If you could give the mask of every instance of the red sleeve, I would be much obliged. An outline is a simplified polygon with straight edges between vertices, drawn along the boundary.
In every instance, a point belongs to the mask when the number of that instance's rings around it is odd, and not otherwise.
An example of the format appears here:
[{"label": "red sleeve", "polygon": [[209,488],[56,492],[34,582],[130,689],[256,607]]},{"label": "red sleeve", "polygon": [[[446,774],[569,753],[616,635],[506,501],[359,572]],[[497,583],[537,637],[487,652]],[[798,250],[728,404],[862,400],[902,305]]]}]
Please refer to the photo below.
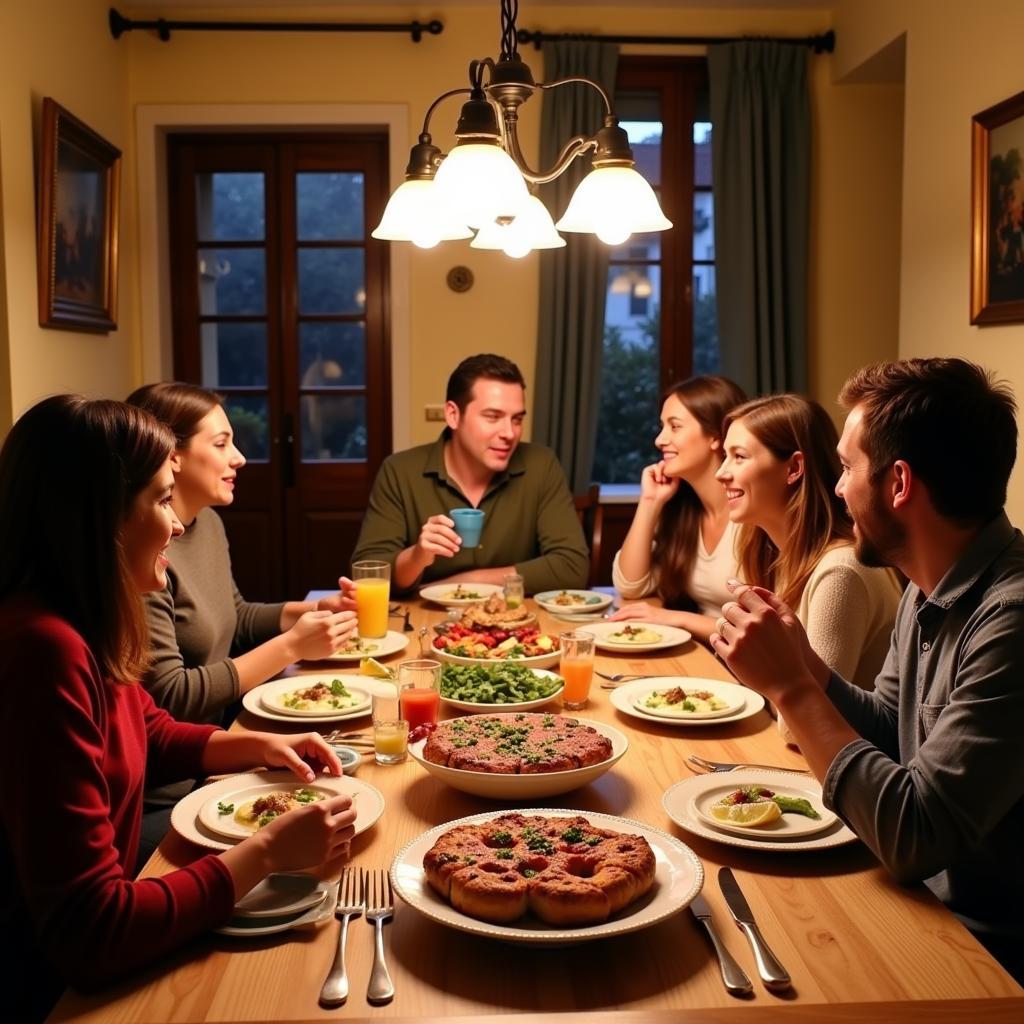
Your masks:
[{"label": "red sleeve", "polygon": [[[26,902],[43,953],[73,986],[92,987],[157,958],[197,934],[230,918],[234,888],[228,869],[216,855],[207,855],[189,866],[158,879],[132,882],[124,870],[127,856],[134,857],[138,838],[149,717],[138,697],[142,687],[113,686],[100,678],[96,665],[80,636],[59,620],[48,618],[21,627],[13,644],[9,630],[0,657],[0,686],[9,705],[0,720],[0,743],[13,770],[6,775],[0,814],[15,876],[0,880],[0,890]],[[168,748],[173,745],[173,728],[163,721],[153,726]]]},{"label": "red sleeve", "polygon": [[203,775],[202,755],[211,735],[219,730],[218,726],[178,722],[164,709],[157,707],[149,692],[139,685],[139,698],[144,717],[147,740],[147,788]]}]

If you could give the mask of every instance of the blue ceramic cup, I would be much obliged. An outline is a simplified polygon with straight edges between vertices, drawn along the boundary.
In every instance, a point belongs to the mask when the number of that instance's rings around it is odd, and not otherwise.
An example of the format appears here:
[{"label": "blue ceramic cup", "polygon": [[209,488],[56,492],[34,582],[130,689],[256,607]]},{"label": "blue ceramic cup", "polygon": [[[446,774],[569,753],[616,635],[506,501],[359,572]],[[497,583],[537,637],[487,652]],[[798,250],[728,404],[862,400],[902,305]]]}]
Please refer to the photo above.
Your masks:
[{"label": "blue ceramic cup", "polygon": [[458,508],[450,511],[449,516],[455,524],[454,529],[462,540],[463,549],[475,548],[479,543],[484,521],[485,514],[482,510],[471,508]]}]

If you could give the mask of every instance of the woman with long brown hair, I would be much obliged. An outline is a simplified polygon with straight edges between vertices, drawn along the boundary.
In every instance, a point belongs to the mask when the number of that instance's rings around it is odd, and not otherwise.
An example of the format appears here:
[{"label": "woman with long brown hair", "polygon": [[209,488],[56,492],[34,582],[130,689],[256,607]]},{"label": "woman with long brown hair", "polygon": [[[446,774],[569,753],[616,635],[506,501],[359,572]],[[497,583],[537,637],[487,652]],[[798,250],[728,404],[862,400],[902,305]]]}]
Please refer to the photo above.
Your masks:
[{"label": "woman with long brown hair", "polygon": [[656,594],[662,601],[661,607],[645,602],[626,605],[610,617],[616,620],[637,620],[681,626],[706,642],[723,603],[731,598],[725,582],[736,574],[735,527],[730,523],[724,492],[714,476],[722,461],[722,422],[727,413],[746,398],[741,389],[729,379],[712,375],[694,377],[673,386],[664,399],[661,414],[661,430],[654,442],[663,458],[642,471],[640,499],[629,532],[613,563],[613,582],[625,601]]},{"label": "woman with long brown hair", "polygon": [[333,870],[346,849],[355,815],[348,797],[340,796],[288,813],[221,855],[210,854],[162,877],[133,881],[145,782],[243,770],[259,765],[287,767],[305,784],[323,767],[340,776],[338,758],[317,734],[281,736],[178,723],[157,707],[137,680],[148,662],[148,638],[141,594],[166,586],[167,546],[181,528],[171,508],[173,434],[148,414],[122,403],[62,395],[39,402],[16,422],[0,451],[0,684],[4,699],[0,741],[7,766],[0,805],[0,922],[5,948],[0,974],[6,1014],[12,1020],[41,1020],[65,983],[91,988],[160,957],[208,928],[227,923],[235,902],[270,872],[307,869]]},{"label": "woman with long brown hair", "polygon": [[740,579],[773,591],[795,610],[816,652],[841,676],[870,690],[887,652],[901,590],[892,570],[865,567],[854,554],[853,529],[842,500],[834,492],[842,469],[836,450],[838,435],[831,418],[817,402],[795,395],[783,394],[753,400],[732,410],[725,419],[725,459],[717,475],[724,487],[730,520],[742,526],[739,539]]}]

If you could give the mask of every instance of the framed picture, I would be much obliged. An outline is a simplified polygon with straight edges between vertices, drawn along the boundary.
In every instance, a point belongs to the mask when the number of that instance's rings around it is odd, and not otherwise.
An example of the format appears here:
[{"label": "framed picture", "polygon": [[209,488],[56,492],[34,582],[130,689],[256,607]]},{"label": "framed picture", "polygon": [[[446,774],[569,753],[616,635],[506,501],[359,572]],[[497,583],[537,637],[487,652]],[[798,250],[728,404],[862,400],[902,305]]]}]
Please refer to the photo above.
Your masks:
[{"label": "framed picture", "polygon": [[39,322],[43,327],[104,332],[116,329],[119,197],[121,152],[51,99],[43,99],[42,142],[39,160],[38,230]]},{"label": "framed picture", "polygon": [[972,117],[972,249],[971,272],[971,324],[984,325],[1024,321],[1024,91]]}]

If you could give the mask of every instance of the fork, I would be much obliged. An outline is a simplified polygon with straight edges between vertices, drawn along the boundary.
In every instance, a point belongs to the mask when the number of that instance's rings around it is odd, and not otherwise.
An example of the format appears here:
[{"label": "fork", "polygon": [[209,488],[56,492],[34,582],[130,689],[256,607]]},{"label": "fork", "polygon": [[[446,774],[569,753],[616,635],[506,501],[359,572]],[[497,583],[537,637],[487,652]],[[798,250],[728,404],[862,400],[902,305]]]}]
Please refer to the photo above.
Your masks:
[{"label": "fork", "polygon": [[390,1002],[394,996],[394,987],[385,962],[383,939],[383,924],[393,919],[394,899],[391,881],[387,871],[370,872],[370,890],[367,894],[367,907],[365,913],[367,923],[373,923],[375,928],[375,942],[374,961],[367,991],[367,999],[369,1003],[377,1005]]},{"label": "fork", "polygon": [[346,866],[339,882],[338,897],[334,915],[341,919],[338,944],[332,966],[321,990],[319,998],[320,1004],[325,1007],[337,1007],[346,1002],[349,992],[349,984],[345,962],[346,945],[349,921],[354,917],[361,916],[365,908],[366,881],[364,872]]},{"label": "fork", "polygon": [[810,770],[792,767],[751,763],[750,762],[730,763],[713,761],[705,759],[696,755],[689,755],[687,759],[695,766],[709,773],[722,772],[728,772],[738,768],[748,768],[789,772],[805,774],[812,774]]},{"label": "fork", "polygon": [[403,609],[397,605],[392,609],[389,609],[389,617],[403,618],[403,623],[402,627],[403,631],[408,632],[415,630],[410,621],[410,611],[408,607]]},{"label": "fork", "polygon": [[612,683],[621,683],[634,680],[650,678],[659,678],[656,676],[646,674],[618,673],[609,675],[595,670],[596,675]]}]

